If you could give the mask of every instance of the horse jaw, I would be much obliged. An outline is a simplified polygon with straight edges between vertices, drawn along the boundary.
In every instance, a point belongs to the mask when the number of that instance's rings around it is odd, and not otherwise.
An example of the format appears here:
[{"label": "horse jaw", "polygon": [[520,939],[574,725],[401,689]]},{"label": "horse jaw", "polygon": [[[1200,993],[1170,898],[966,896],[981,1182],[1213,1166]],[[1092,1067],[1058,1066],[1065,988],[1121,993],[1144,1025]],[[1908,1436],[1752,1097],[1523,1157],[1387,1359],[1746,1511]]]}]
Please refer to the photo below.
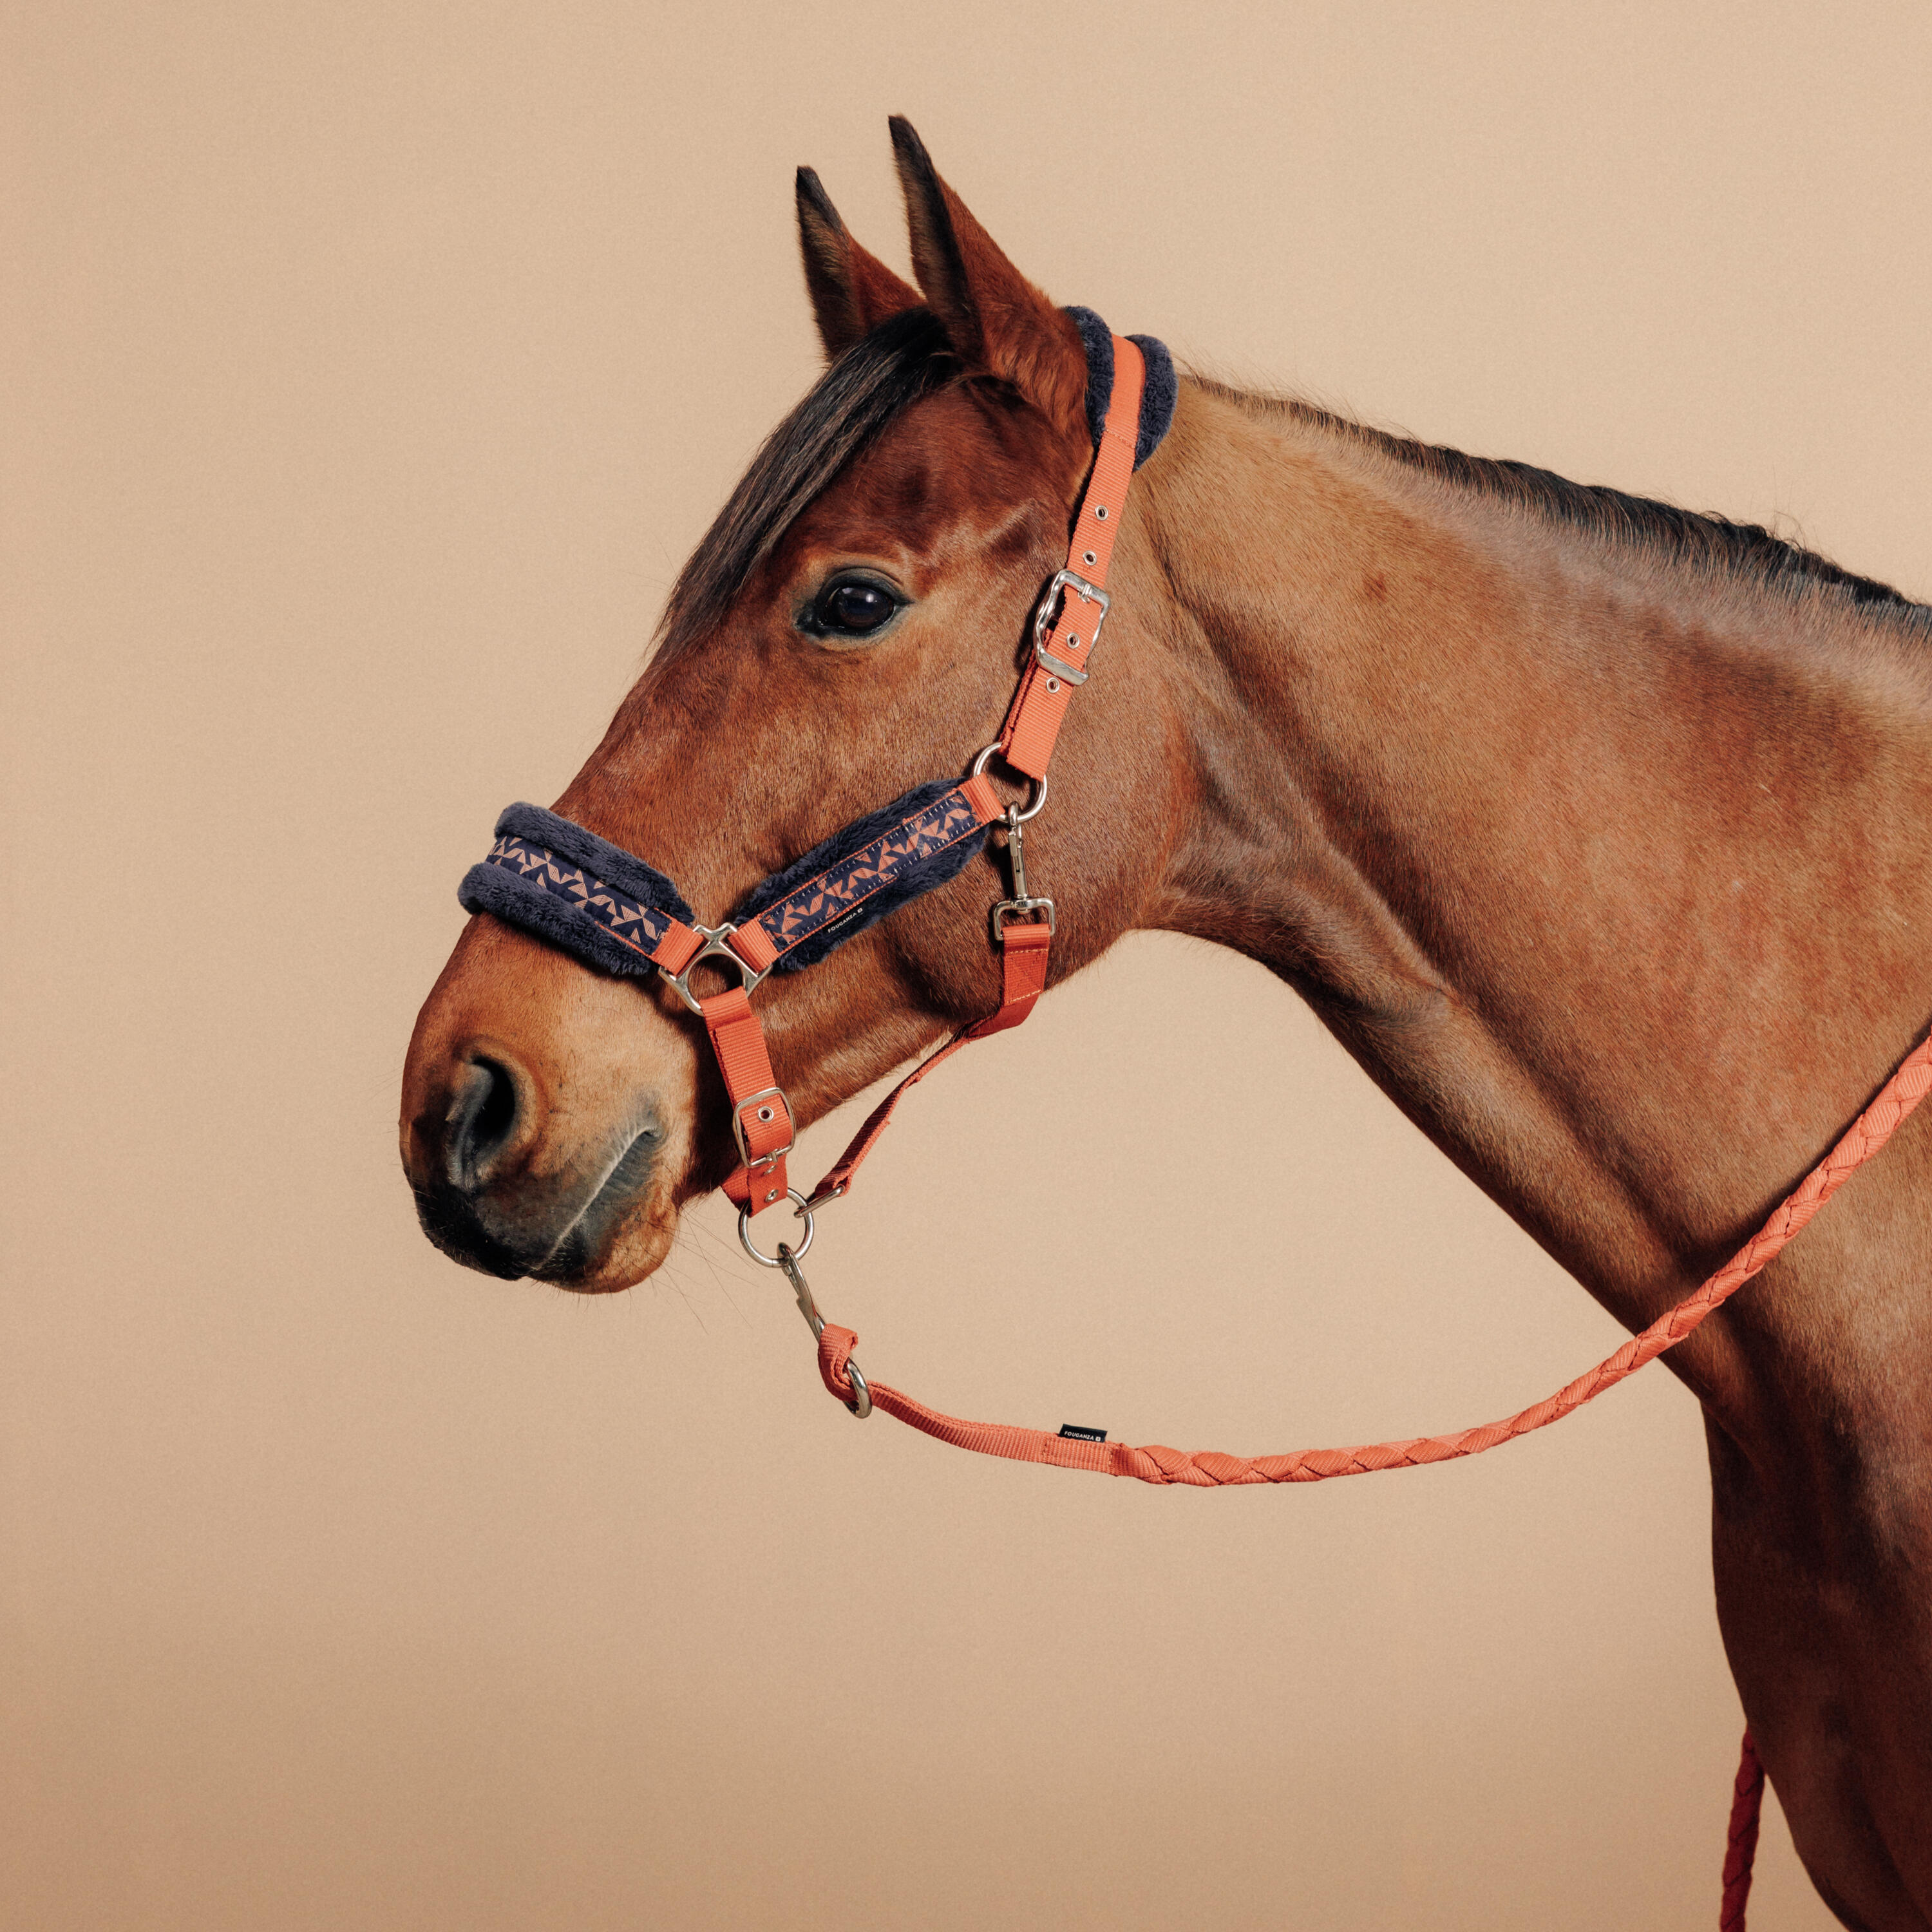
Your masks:
[{"label": "horse jaw", "polygon": [[461,1264],[502,1278],[534,1277],[582,1293],[609,1292],[638,1284],[658,1268],[674,1241],[682,1200],[688,1197],[699,1062],[693,1040],[643,987],[601,976],[490,918],[477,917],[466,931],[417,1018],[406,1064],[400,1125],[400,1153],[426,1235]]}]

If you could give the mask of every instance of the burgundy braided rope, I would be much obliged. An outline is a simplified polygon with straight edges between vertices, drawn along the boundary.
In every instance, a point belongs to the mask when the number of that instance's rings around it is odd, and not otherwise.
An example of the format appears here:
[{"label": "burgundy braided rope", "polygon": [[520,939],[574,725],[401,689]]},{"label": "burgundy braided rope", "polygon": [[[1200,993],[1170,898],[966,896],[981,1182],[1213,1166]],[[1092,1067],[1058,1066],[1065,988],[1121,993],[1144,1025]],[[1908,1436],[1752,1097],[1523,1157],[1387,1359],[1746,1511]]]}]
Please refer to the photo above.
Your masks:
[{"label": "burgundy braided rope", "polygon": [[1758,1840],[1765,1774],[1758,1758],[1751,1733],[1748,1728],[1743,1737],[1740,1766],[1736,1774],[1723,1876],[1723,1894],[1719,1932],[1746,1932],[1745,1911],[1751,1885],[1754,1857]]}]

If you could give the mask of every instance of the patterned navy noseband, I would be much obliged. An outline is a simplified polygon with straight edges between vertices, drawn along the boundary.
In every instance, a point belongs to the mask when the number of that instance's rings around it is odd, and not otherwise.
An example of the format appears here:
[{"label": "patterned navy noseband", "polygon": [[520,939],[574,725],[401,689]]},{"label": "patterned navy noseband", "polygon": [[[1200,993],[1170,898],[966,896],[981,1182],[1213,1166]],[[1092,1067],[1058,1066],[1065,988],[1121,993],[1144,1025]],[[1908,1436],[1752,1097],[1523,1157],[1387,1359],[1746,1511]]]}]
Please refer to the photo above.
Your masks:
[{"label": "patterned navy noseband", "polygon": [[[1004,810],[989,784],[977,778],[932,781],[847,826],[752,890],[728,920],[748,986],[770,970],[793,971],[811,964],[914,898],[948,882],[978,853]],[[683,934],[710,937],[669,878],[634,855],[556,813],[519,802],[501,814],[490,854],[462,880],[458,898],[467,911],[489,914],[555,946],[586,965],[614,975],[642,976],[661,968],[676,976]],[[1146,365],[1132,462],[1137,469],[1157,448],[1171,424],[1177,393],[1171,356],[1155,338],[1132,336]],[[1080,331],[1089,366],[1087,414],[1094,442],[1100,443],[1114,386],[1114,346],[1105,322],[1090,310],[1067,310]]]},{"label": "patterned navy noseband", "polygon": [[[795,970],[812,964],[908,900],[952,878],[980,848],[998,811],[983,808],[991,792],[982,781],[930,782],[848,826],[753,889],[728,921],[755,972]],[[466,910],[489,913],[559,947],[584,964],[615,975],[642,976],[668,965],[665,947],[680,929],[703,930],[676,887],[662,873],[568,819],[521,802],[502,813],[490,854],[464,877],[458,895]]]}]

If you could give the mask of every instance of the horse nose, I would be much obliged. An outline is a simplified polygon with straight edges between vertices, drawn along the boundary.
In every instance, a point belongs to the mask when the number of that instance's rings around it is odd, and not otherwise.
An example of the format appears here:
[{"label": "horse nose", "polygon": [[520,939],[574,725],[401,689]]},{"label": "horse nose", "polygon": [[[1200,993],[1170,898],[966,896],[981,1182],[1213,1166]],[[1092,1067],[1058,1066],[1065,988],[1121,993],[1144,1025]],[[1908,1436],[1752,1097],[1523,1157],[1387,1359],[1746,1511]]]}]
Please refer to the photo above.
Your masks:
[{"label": "horse nose", "polygon": [[472,1049],[459,1059],[444,1118],[441,1154],[443,1178],[464,1196],[474,1196],[486,1186],[519,1137],[518,1130],[532,1116],[532,1083],[529,1074],[499,1048],[486,1052]]}]

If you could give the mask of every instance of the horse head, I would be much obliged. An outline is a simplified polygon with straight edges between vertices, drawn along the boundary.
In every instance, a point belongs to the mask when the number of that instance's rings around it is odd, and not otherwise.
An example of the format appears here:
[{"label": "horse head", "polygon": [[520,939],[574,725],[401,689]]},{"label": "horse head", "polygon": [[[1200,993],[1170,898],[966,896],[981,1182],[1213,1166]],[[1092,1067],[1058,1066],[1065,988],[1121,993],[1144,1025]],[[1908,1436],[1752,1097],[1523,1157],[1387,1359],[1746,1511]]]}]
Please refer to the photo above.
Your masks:
[{"label": "horse head", "polygon": [[[670,598],[656,651],[596,750],[556,803],[556,813],[676,880],[697,922],[722,922],[753,886],[895,794],[964,766],[998,735],[1043,585],[1060,563],[1094,448],[1082,328],[1018,271],[934,170],[909,124],[892,123],[918,287],[907,284],[851,238],[810,170],[799,172],[796,205],[806,280],[829,367],[768,440],[684,569]],[[671,1246],[682,1204],[718,1185],[736,1162],[728,1103],[699,1023],[658,977],[613,977],[484,910],[472,918],[418,1016],[406,1062],[401,1113],[402,1154],[426,1232],[455,1259],[488,1272],[605,1292],[647,1276]],[[758,994],[776,1076],[801,1127],[941,1036],[999,1006],[1001,968],[987,919],[1003,884],[996,854],[981,847],[956,877],[872,922],[801,974],[774,973]],[[1028,841],[1028,858],[1058,900],[1054,979],[1085,964],[1136,921],[1165,863],[1168,802],[1178,784],[1172,712],[1136,669],[1157,642],[1160,602],[1130,518],[1121,526],[1116,578],[1149,580],[1107,632],[1107,680],[1138,686],[1132,722],[1096,688],[1071,715],[1052,772],[1053,807]],[[994,765],[1004,796],[1025,797],[1024,781]]]}]

